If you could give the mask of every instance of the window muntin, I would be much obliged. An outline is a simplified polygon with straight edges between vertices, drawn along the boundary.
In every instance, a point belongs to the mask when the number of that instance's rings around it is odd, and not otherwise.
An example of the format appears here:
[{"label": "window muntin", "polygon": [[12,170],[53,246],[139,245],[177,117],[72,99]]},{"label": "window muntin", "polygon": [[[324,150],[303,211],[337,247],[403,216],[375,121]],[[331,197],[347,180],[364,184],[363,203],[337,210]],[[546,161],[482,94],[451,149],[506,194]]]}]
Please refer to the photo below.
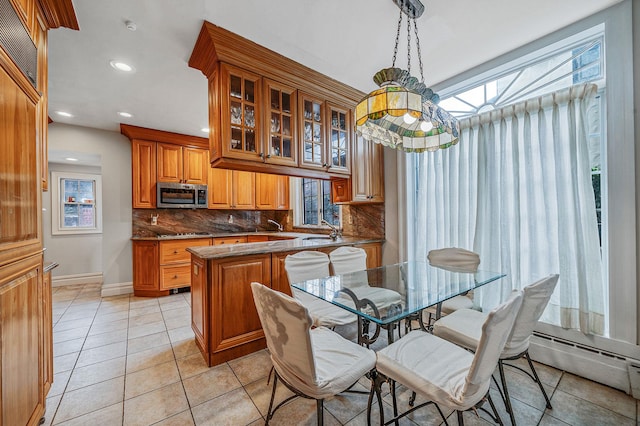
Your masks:
[{"label": "window muntin", "polygon": [[301,196],[300,208],[302,212],[300,225],[317,226],[322,225],[322,218],[333,225],[340,226],[340,206],[331,202],[331,185],[329,180],[323,180],[306,178],[302,178],[300,186]]}]

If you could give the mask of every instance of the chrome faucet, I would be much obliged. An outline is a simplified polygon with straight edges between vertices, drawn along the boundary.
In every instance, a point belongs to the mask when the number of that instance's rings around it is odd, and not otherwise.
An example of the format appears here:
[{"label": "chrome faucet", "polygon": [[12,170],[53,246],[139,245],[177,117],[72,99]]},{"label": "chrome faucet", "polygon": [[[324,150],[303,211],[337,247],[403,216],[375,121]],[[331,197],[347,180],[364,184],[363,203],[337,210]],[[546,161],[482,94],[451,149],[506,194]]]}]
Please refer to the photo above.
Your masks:
[{"label": "chrome faucet", "polygon": [[338,238],[342,237],[342,230],[333,225],[327,221],[323,219],[322,218],[321,223],[326,225],[330,227],[331,231],[329,235],[332,240],[336,240]]},{"label": "chrome faucet", "polygon": [[279,223],[273,220],[269,219],[268,220],[267,222],[272,224],[276,226],[277,226],[279,232],[282,232],[283,230],[283,226]]}]

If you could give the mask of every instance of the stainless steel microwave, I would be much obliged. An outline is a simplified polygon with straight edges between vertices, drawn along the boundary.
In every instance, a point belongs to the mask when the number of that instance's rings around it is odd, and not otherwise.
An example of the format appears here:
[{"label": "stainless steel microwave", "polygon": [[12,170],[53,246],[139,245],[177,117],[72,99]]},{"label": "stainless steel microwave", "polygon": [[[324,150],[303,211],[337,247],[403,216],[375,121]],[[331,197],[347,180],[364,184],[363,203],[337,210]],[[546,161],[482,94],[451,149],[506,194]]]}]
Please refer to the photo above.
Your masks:
[{"label": "stainless steel microwave", "polygon": [[203,185],[176,183],[157,182],[157,208],[207,208],[207,185]]}]

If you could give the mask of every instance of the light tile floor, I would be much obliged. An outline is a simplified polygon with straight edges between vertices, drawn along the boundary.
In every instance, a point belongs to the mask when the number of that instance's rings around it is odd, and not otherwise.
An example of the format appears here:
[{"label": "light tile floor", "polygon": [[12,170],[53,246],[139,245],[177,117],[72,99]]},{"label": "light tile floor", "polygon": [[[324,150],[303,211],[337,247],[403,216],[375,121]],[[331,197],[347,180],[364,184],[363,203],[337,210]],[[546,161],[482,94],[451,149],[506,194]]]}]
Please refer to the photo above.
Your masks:
[{"label": "light tile floor", "polygon": [[[270,395],[267,378],[271,365],[266,350],[208,369],[194,342],[190,324],[190,292],[159,298],[140,298],[131,295],[101,298],[99,285],[78,285],[53,288],[54,350],[54,382],[47,399],[45,425],[263,425]],[[538,363],[537,370],[552,400],[553,410],[545,410],[543,397],[533,382],[515,369],[506,368],[518,425],[640,425],[638,401],[619,391]],[[366,395],[344,394],[325,401],[325,425],[366,425]],[[316,424],[315,402],[298,398],[281,408],[271,422],[275,425]],[[405,425],[435,425],[443,423],[433,408],[415,411],[399,423]],[[466,425],[488,425],[487,417],[467,412],[464,420]],[[493,389],[492,394],[505,424],[510,423],[497,393]],[[410,391],[399,387],[399,402],[405,405]],[[384,405],[386,416],[391,412],[390,399],[387,391]],[[368,390],[368,380],[363,378],[357,386],[362,390]],[[277,396],[280,401],[290,394],[281,387]],[[448,418],[449,424],[457,424],[455,414]],[[374,409],[374,422],[379,418]]]}]

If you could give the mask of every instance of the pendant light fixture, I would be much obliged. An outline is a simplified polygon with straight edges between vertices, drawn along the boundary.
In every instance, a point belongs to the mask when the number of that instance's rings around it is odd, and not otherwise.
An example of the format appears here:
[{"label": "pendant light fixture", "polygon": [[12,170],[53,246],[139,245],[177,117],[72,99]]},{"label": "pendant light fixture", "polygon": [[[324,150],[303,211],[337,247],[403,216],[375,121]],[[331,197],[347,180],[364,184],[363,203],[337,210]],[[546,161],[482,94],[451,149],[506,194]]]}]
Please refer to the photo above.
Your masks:
[{"label": "pendant light fixture", "polygon": [[[424,11],[424,7],[419,0],[393,0],[400,10],[392,64],[392,67],[383,69],[374,75],[373,80],[380,88],[373,91],[363,98],[356,107],[356,132],[365,139],[393,148],[409,152],[433,151],[450,147],[458,142],[459,128],[457,120],[449,113],[438,106],[439,96],[425,86],[419,39],[416,20]],[[403,16],[406,16],[407,30],[407,70],[395,67]],[[412,26],[415,35],[421,81],[411,75],[411,34]]]}]

